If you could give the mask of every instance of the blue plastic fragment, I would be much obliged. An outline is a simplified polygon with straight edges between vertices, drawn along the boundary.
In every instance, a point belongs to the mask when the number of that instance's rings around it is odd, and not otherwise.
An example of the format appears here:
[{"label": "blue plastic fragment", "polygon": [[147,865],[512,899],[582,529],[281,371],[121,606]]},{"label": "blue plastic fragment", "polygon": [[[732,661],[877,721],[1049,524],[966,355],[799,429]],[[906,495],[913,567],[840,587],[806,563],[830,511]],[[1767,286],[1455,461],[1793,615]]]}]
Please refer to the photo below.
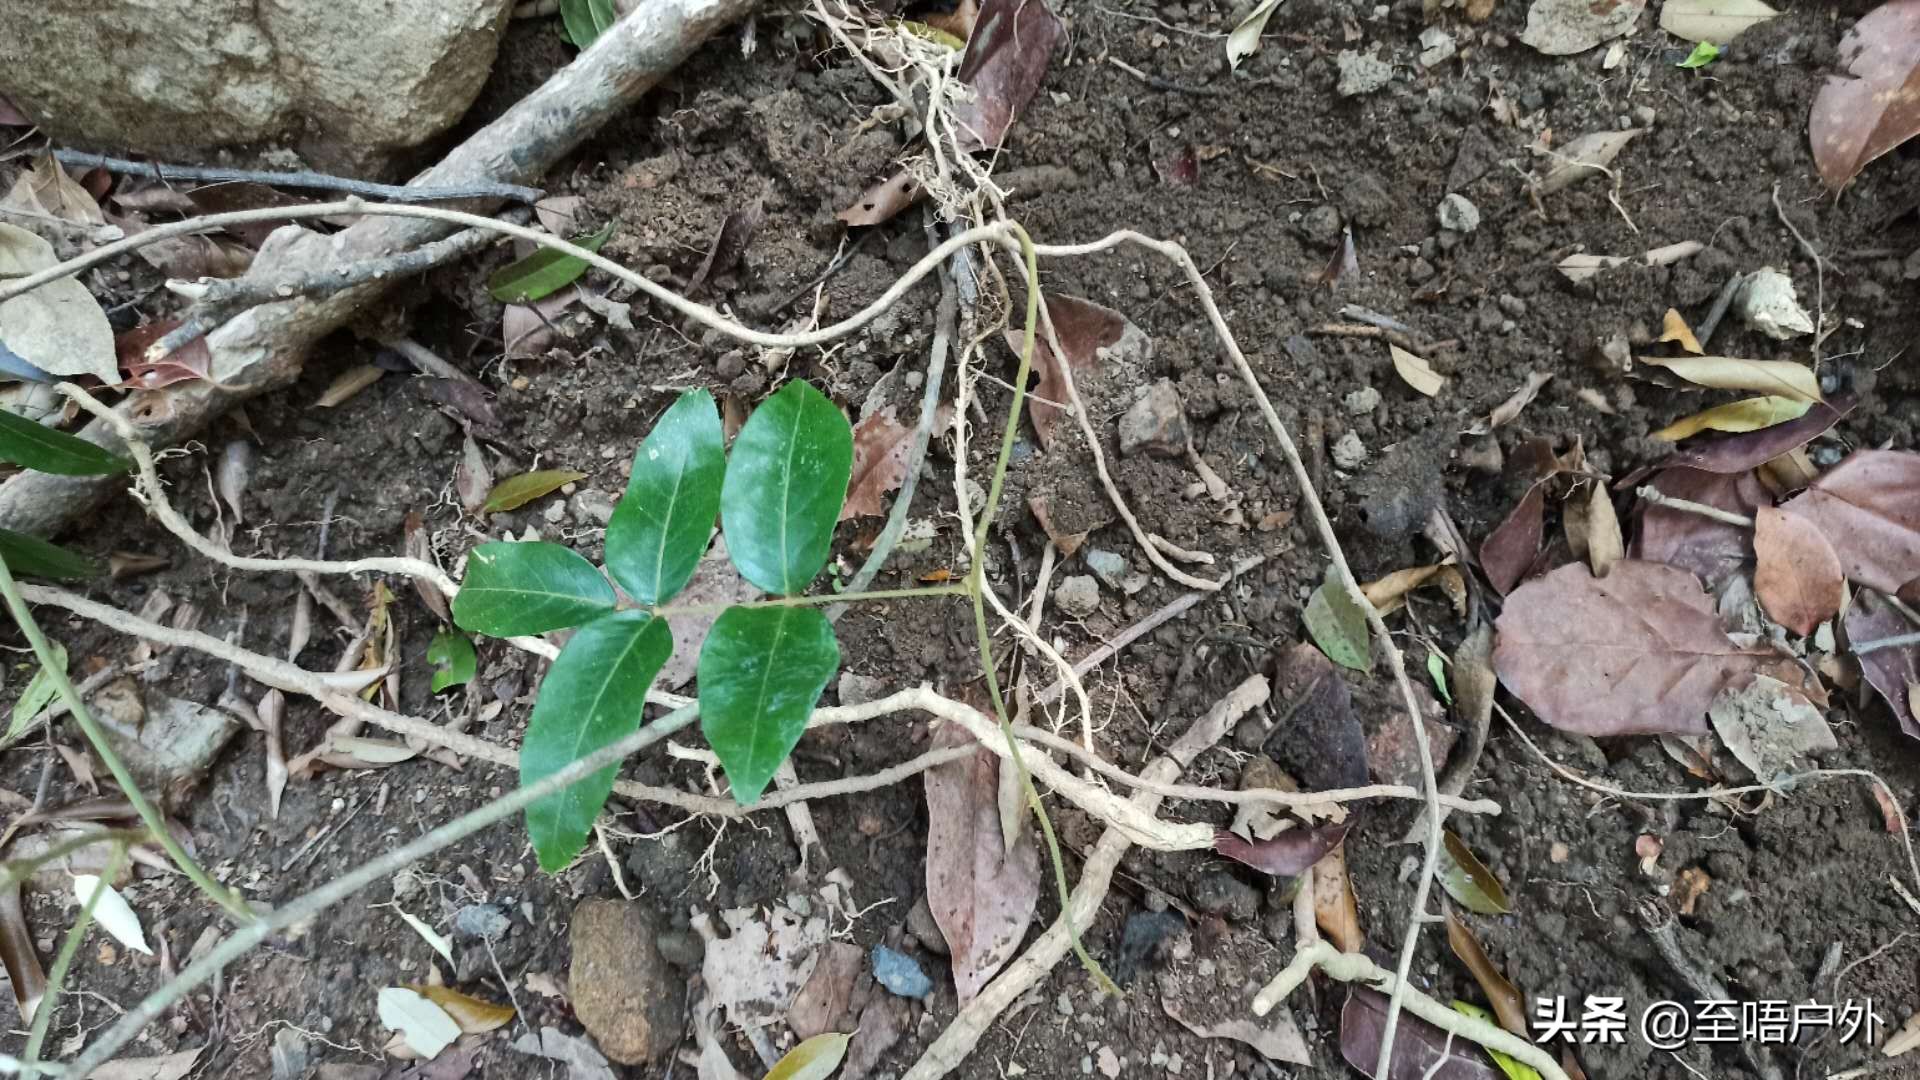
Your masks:
[{"label": "blue plastic fragment", "polygon": [[911,998],[925,998],[931,994],[933,987],[932,981],[912,958],[903,953],[883,945],[875,945],[872,951],[871,960],[875,979],[889,991],[899,996]]}]

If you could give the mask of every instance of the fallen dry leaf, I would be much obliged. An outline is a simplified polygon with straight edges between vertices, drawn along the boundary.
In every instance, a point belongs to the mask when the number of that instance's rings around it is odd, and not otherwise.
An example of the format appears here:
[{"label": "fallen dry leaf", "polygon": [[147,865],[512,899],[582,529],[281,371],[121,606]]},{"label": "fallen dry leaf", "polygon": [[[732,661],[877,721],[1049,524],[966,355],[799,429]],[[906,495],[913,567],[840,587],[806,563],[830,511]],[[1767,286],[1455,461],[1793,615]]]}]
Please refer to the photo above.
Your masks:
[{"label": "fallen dry leaf", "polygon": [[1248,840],[1224,829],[1216,832],[1214,851],[1274,877],[1296,877],[1324,859],[1328,852],[1337,847],[1347,831],[1345,824],[1310,829],[1298,827],[1286,829],[1265,840]]},{"label": "fallen dry leaf", "polygon": [[1801,399],[1779,396],[1763,396],[1720,405],[1681,419],[1653,433],[1650,437],[1664,441],[1677,442],[1707,430],[1736,433],[1757,431],[1800,418],[1813,404]]},{"label": "fallen dry leaf", "polygon": [[1676,358],[1635,357],[1640,364],[1664,369],[1689,382],[1711,388],[1755,392],[1813,402],[1821,401],[1817,375],[1806,365],[1790,361],[1759,361],[1720,355]]},{"label": "fallen dry leaf", "polygon": [[1394,571],[1375,581],[1361,585],[1362,592],[1375,609],[1383,616],[1396,610],[1404,604],[1406,596],[1417,588],[1430,584],[1440,587],[1447,593],[1457,612],[1463,613],[1467,602],[1466,584],[1457,567],[1450,564],[1436,564]]},{"label": "fallen dry leaf", "polygon": [[1536,398],[1540,390],[1554,377],[1552,371],[1529,372],[1523,385],[1485,417],[1476,421],[1463,433],[1470,435],[1483,435],[1512,421]]},{"label": "fallen dry leaf", "polygon": [[409,988],[442,1008],[457,1024],[462,1034],[482,1033],[500,1028],[512,1020],[516,1012],[510,1005],[498,1004],[473,997],[443,985],[410,985]]},{"label": "fallen dry leaf", "polygon": [[88,225],[103,225],[107,221],[95,198],[65,171],[49,151],[35,157],[27,168],[21,172],[13,187],[0,206],[38,213],[69,222]]},{"label": "fallen dry leaf", "polygon": [[1650,267],[1670,265],[1698,254],[1706,248],[1700,241],[1684,241],[1645,251],[1637,256],[1611,256],[1579,252],[1563,258],[1555,267],[1569,280],[1575,282],[1590,280],[1605,270],[1637,262]]},{"label": "fallen dry leaf", "polygon": [[1563,566],[1514,590],[1498,620],[1494,665],[1502,683],[1549,725],[1591,736],[1668,732],[1695,734],[1706,731],[1705,711],[1722,689],[1758,668],[1770,653],[1738,647],[1722,630],[1714,603],[1689,573],[1669,566],[1629,559],[1618,563],[1607,579],[1596,579],[1580,563]]},{"label": "fallen dry leaf", "polygon": [[1664,0],[1660,15],[1660,25],[1663,30],[1686,41],[1711,43],[1724,46],[1746,30],[1780,14],[1761,0]]},{"label": "fallen dry leaf", "polygon": [[857,517],[878,516],[886,513],[885,494],[898,489],[905,478],[914,432],[896,420],[896,406],[889,405],[863,419],[854,427],[854,446],[851,479],[840,515],[842,521]]},{"label": "fallen dry leaf", "polygon": [[[1865,680],[1888,704],[1900,726],[1910,736],[1920,740],[1920,710],[1916,709],[1911,688],[1920,684],[1920,645],[1876,649],[1856,655]],[[1844,626],[1849,645],[1856,648],[1861,644],[1905,636],[1915,631],[1913,625],[1885,598],[1870,590],[1858,593],[1845,615]]]},{"label": "fallen dry leaf", "polygon": [[4,965],[19,1011],[22,1027],[30,1024],[46,993],[47,980],[26,921],[21,900],[21,883],[17,882],[0,888],[0,964]]},{"label": "fallen dry leaf", "polygon": [[1316,924],[1342,952],[1360,952],[1364,947],[1364,935],[1360,925],[1357,904],[1344,854],[1344,845],[1335,845],[1313,868],[1313,904]]},{"label": "fallen dry leaf", "polygon": [[[1201,1039],[1232,1039],[1253,1049],[1266,1059],[1306,1065],[1311,1063],[1311,1054],[1288,1009],[1279,1007],[1264,1017],[1256,1018],[1242,1014],[1247,1007],[1243,1000],[1217,993],[1217,985],[1202,981],[1202,985],[1184,984],[1190,990],[1186,996],[1177,992],[1183,986],[1171,973],[1162,971],[1159,978],[1161,1006],[1166,1015]],[[1110,1079],[1121,1076],[1120,1062],[1110,1048],[1103,1048],[1102,1057],[1111,1060],[1112,1069],[1101,1068]],[[1199,1019],[1200,1015],[1215,1015],[1226,1014],[1210,1022]]]},{"label": "fallen dry leaf", "polygon": [[1577,559],[1587,562],[1596,577],[1605,578],[1613,565],[1625,556],[1624,537],[1610,496],[1604,483],[1593,481],[1585,484],[1586,494],[1573,496],[1563,507],[1563,520],[1572,552]]},{"label": "fallen dry leaf", "polygon": [[763,195],[756,197],[742,209],[726,214],[702,261],[688,282],[683,292],[688,295],[695,294],[713,275],[726,273],[739,261],[765,218]]},{"label": "fallen dry leaf", "polygon": [[1840,612],[1845,590],[1844,575],[1839,557],[1819,527],[1809,520],[1769,505],[1756,510],[1753,543],[1757,559],[1753,592],[1769,617],[1794,633],[1803,636]]},{"label": "fallen dry leaf", "polygon": [[1815,98],[1808,126],[1815,163],[1825,184],[1836,192],[1845,187],[1866,165],[1920,132],[1920,0],[1888,0],[1860,19],[1842,39],[1839,51],[1847,67],[1847,75],[1830,75]]},{"label": "fallen dry leaf", "polygon": [[1511,903],[1502,883],[1472,850],[1451,829],[1443,832],[1443,844],[1435,875],[1449,896],[1469,910],[1480,914],[1503,915],[1511,912]]},{"label": "fallen dry leaf", "polygon": [[[1634,128],[1625,130],[1595,132],[1573,140],[1558,149],[1545,152],[1554,163],[1537,185],[1541,194],[1551,194],[1562,190],[1587,177],[1605,174],[1623,149],[1645,129]],[[1615,0],[1593,0],[1591,7],[1601,7]],[[1589,7],[1589,0],[1569,0],[1583,9]]]},{"label": "fallen dry leaf", "polygon": [[[1131,328],[1131,323],[1120,312],[1087,300],[1055,293],[1044,300],[1061,347],[1065,352],[1064,362],[1072,365],[1076,372],[1098,370],[1101,350],[1118,344]],[[1042,331],[1033,343],[1032,369],[1040,377],[1029,397],[1031,417],[1042,447],[1050,446],[1063,409],[1054,403],[1067,404],[1069,397],[1060,367],[1063,359],[1056,356]],[[1003,332],[1009,347],[1017,357],[1024,347],[1024,329],[1011,327]]]},{"label": "fallen dry leaf", "polygon": [[1352,226],[1348,224],[1342,229],[1342,239],[1323,268],[1308,279],[1315,284],[1323,284],[1332,289],[1345,277],[1358,273],[1357,251],[1353,238]]},{"label": "fallen dry leaf", "polygon": [[1763,784],[1769,784],[1803,766],[1810,755],[1837,749],[1837,743],[1819,708],[1792,686],[1766,675],[1757,675],[1743,687],[1724,689],[1709,708],[1709,719],[1726,748]]},{"label": "fallen dry leaf", "polygon": [[1495,590],[1503,596],[1513,591],[1536,561],[1545,531],[1546,479],[1534,483],[1509,515],[1482,543],[1478,555],[1481,566]]},{"label": "fallen dry leaf", "polygon": [[[1038,849],[1030,836],[1007,846],[1004,842],[998,806],[999,758],[981,746],[973,756],[929,770],[924,775],[929,820],[926,865],[927,897],[934,919],[951,950],[954,983],[962,1006],[974,998],[998,970],[1012,958],[1033,917],[1039,893],[1040,872]],[[974,742],[965,730],[951,724],[935,736],[936,746],[966,746]]]},{"label": "fallen dry leaf", "polygon": [[1468,969],[1485,994],[1502,1027],[1515,1034],[1529,1037],[1526,1000],[1487,954],[1470,927],[1451,910],[1447,914],[1447,937],[1452,952]]},{"label": "fallen dry leaf", "polygon": [[1663,317],[1663,329],[1658,341],[1664,343],[1670,342],[1678,344],[1683,351],[1695,355],[1701,355],[1705,352],[1682,315],[1676,309],[1668,308]]},{"label": "fallen dry leaf", "polygon": [[849,226],[869,226],[881,224],[893,218],[916,201],[923,191],[908,170],[901,169],[889,177],[870,186],[853,204],[836,215],[837,219]]},{"label": "fallen dry leaf", "polygon": [[1432,369],[1426,360],[1395,345],[1389,344],[1390,355],[1394,369],[1404,382],[1422,395],[1429,397],[1435,397],[1445,385],[1447,380]]},{"label": "fallen dry leaf", "polygon": [[957,125],[956,140],[964,149],[996,149],[1043,81],[1053,49],[1065,35],[1065,26],[1043,0],[985,0],[957,72],[958,80],[974,89],[974,99],[958,103],[953,110],[953,122]]},{"label": "fallen dry leaf", "polygon": [[855,983],[863,968],[866,952],[859,947],[843,941],[829,941],[811,976],[795,998],[785,1017],[787,1024],[797,1037],[803,1040],[837,1029],[850,1004]]},{"label": "fallen dry leaf", "polygon": [[146,355],[150,347],[181,324],[179,319],[161,319],[146,323],[119,334],[114,339],[117,362],[127,384],[142,389],[158,389],[178,382],[208,379],[213,357],[203,336],[159,358],[150,358]]},{"label": "fallen dry leaf", "polygon": [[1666,464],[1717,473],[1739,473],[1748,471],[1808,443],[1828,430],[1853,408],[1857,401],[1853,395],[1843,395],[1830,402],[1811,404],[1805,414],[1796,419],[1699,445],[1668,460]]},{"label": "fallen dry leaf", "polygon": [[767,907],[735,908],[718,912],[729,933],[720,938],[704,920],[695,922],[706,942],[702,970],[712,1005],[726,1008],[730,1022],[737,1025],[764,1027],[782,1019],[818,964],[830,930],[825,919],[817,914],[804,919],[782,904]]},{"label": "fallen dry leaf", "polygon": [[1694,915],[1699,897],[1709,890],[1712,879],[1705,870],[1698,867],[1687,867],[1680,871],[1669,900],[1676,908],[1679,914],[1686,916]]},{"label": "fallen dry leaf", "polygon": [[[1675,566],[1697,575],[1710,588],[1716,587],[1726,576],[1739,570],[1752,552],[1751,530],[1689,511],[1642,502],[1639,513],[1639,530],[1630,554],[1636,559]],[[1689,468],[1668,468],[1653,476],[1647,485],[1672,498],[1699,503],[1751,518],[1761,506],[1771,505],[1771,495],[1752,471],[1724,474]]]},{"label": "fallen dry leaf", "polygon": [[204,1046],[153,1057],[119,1059],[102,1064],[89,1074],[89,1080],[182,1080],[191,1073]]},{"label": "fallen dry leaf", "polygon": [[[1398,1023],[1386,1080],[1502,1080],[1502,1073],[1490,1063],[1484,1052],[1470,1042],[1452,1036],[1417,1016],[1402,1010]],[[1364,986],[1351,987],[1340,1017],[1339,1038],[1342,1058],[1365,1076],[1374,1076],[1384,1036],[1385,1019],[1388,1005],[1386,996]]]},{"label": "fallen dry leaf", "polygon": [[1920,577],[1920,469],[1920,453],[1862,449],[1813,482],[1805,491],[1781,506],[1784,511],[1812,523],[1830,540],[1848,579],[1887,594],[1895,594]]}]

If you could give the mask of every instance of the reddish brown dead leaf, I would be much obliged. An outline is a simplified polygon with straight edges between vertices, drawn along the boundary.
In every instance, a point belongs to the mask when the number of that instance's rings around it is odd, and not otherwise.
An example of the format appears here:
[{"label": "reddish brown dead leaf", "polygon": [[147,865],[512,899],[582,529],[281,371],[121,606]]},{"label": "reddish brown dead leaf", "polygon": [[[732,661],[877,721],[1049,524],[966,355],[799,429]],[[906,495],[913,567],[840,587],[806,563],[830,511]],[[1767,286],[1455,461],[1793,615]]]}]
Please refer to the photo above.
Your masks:
[{"label": "reddish brown dead leaf", "polygon": [[1335,845],[1313,867],[1313,903],[1316,923],[1338,949],[1344,952],[1360,952],[1364,947],[1364,935],[1360,925],[1356,901],[1346,863],[1343,845]]},{"label": "reddish brown dead leaf", "polygon": [[1524,998],[1487,954],[1469,926],[1450,910],[1447,915],[1447,936],[1452,952],[1468,969],[1485,994],[1502,1027],[1515,1034],[1528,1037],[1527,1009]]},{"label": "reddish brown dead leaf", "polygon": [[1863,449],[1812,483],[1803,493],[1783,505],[1782,509],[1815,525],[1832,544],[1849,580],[1892,595],[1920,576],[1920,453]]},{"label": "reddish brown dead leaf", "polygon": [[1882,816],[1885,829],[1888,833],[1897,835],[1902,832],[1902,816],[1893,798],[1882,783],[1876,782],[1870,785],[1870,790]]},{"label": "reddish brown dead leaf", "polygon": [[1767,615],[1794,633],[1803,636],[1840,611],[1844,592],[1844,580],[1840,559],[1822,531],[1810,521],[1774,507],[1762,506],[1756,511],[1753,541],[1757,562],[1754,579],[1754,593]]},{"label": "reddish brown dead leaf", "polygon": [[1247,840],[1227,830],[1219,830],[1215,835],[1214,851],[1269,875],[1277,877],[1295,877],[1324,860],[1330,851],[1337,847],[1348,829],[1344,824],[1313,829],[1296,827],[1284,830],[1267,840]]},{"label": "reddish brown dead leaf", "polygon": [[1512,512],[1482,543],[1478,560],[1495,590],[1504,596],[1515,588],[1536,561],[1544,534],[1546,482],[1542,479],[1532,485]]},{"label": "reddish brown dead leaf", "polygon": [[[1118,343],[1130,325],[1124,314],[1090,301],[1054,293],[1044,299],[1061,346],[1076,372],[1097,370],[1100,350]],[[1062,411],[1056,403],[1066,404],[1069,397],[1060,369],[1061,359],[1055,355],[1042,331],[1033,344],[1032,368],[1039,378],[1030,395],[1030,412],[1041,446],[1050,446]],[[1024,329],[1011,327],[1003,332],[1008,345],[1017,358],[1024,346]]]},{"label": "reddish brown dead leaf", "polygon": [[886,514],[884,494],[898,489],[905,478],[908,457],[913,440],[913,431],[897,422],[895,406],[890,405],[861,420],[854,430],[854,452],[851,479],[839,520]]},{"label": "reddish brown dead leaf", "polygon": [[891,176],[869,187],[853,205],[839,212],[836,217],[848,226],[871,226],[886,222],[914,203],[923,192],[910,173],[903,169]]},{"label": "reddish brown dead leaf", "polygon": [[842,941],[829,941],[813,971],[785,1014],[785,1020],[797,1038],[804,1040],[829,1031],[839,1030],[841,1020],[848,1010],[856,980],[863,968],[866,954],[860,947]]},{"label": "reddish brown dead leaf", "polygon": [[538,358],[544,356],[557,336],[552,321],[581,298],[578,286],[569,286],[530,305],[510,304],[504,306],[502,314],[502,334],[506,356],[510,358]]},{"label": "reddish brown dead leaf", "polygon": [[[1751,530],[1691,512],[1663,506],[1642,504],[1637,538],[1630,553],[1636,559],[1675,566],[1695,574],[1711,588],[1742,565],[1751,553]],[[1751,470],[1727,474],[1684,468],[1667,468],[1652,478],[1649,485],[1663,494],[1678,499],[1696,502],[1750,517],[1761,507],[1771,504],[1771,496]]]},{"label": "reddish brown dead leaf", "polygon": [[[1916,715],[1911,687],[1920,684],[1920,645],[1877,649],[1857,655],[1864,678],[1888,704],[1901,727],[1909,735],[1920,740],[1920,719]],[[1907,635],[1915,629],[1894,606],[1873,591],[1862,591],[1855,598],[1844,619],[1845,632],[1850,646]]]},{"label": "reddish brown dead leaf", "polygon": [[1751,432],[1742,433],[1700,444],[1667,460],[1665,464],[1668,468],[1680,467],[1724,474],[1744,473],[1806,444],[1832,427],[1856,405],[1858,399],[1852,395],[1836,395],[1831,401],[1813,403],[1805,414],[1796,419]]},{"label": "reddish brown dead leaf", "polygon": [[[1003,840],[998,804],[999,758],[981,746],[973,756],[928,771],[924,776],[929,818],[926,879],[928,901],[934,918],[950,948],[955,985],[960,1003],[970,1002],[1014,954],[1033,917],[1039,893],[1039,856],[1032,836],[1023,836],[1010,847]],[[935,740],[938,745],[969,745],[972,737],[955,725],[944,728]]]},{"label": "reddish brown dead leaf", "polygon": [[21,884],[17,882],[0,888],[0,962],[4,967],[12,987],[23,1026],[30,1023],[46,992],[47,980],[25,920],[21,897]]},{"label": "reddish brown dead leaf", "polygon": [[[1473,1044],[1445,1032],[1429,1022],[1405,1011],[1400,1014],[1387,1075],[1383,1080],[1501,1080],[1503,1074],[1491,1064],[1483,1051]],[[1367,987],[1353,986],[1341,1013],[1339,1035],[1342,1058],[1365,1076],[1374,1076],[1383,1040],[1388,997]]]},{"label": "reddish brown dead leaf", "polygon": [[739,261],[765,218],[764,208],[764,196],[757,196],[740,210],[726,214],[705,256],[684,290],[689,295],[695,293],[713,275],[726,273]]},{"label": "reddish brown dead leaf", "polygon": [[148,359],[146,353],[153,344],[180,325],[178,319],[161,319],[143,324],[116,336],[115,345],[118,364],[125,375],[125,384],[143,389],[156,389],[179,382],[208,379],[211,367],[211,354],[204,338],[198,338],[157,360]]},{"label": "reddish brown dead leaf", "polygon": [[1859,20],[1840,42],[1840,54],[1847,67],[1847,74],[1830,76],[1815,97],[1808,130],[1816,165],[1825,184],[1836,193],[1845,187],[1866,165],[1920,132],[1920,0],[1889,0]]},{"label": "reddish brown dead leaf", "polygon": [[974,100],[959,103],[953,110],[958,142],[966,149],[995,149],[1043,81],[1053,49],[1065,35],[1064,25],[1043,0],[985,0],[958,68],[958,79],[974,89]]},{"label": "reddish brown dead leaf", "polygon": [[1644,561],[1622,560],[1605,580],[1593,578],[1584,565],[1566,565],[1513,591],[1498,621],[1494,666],[1503,684],[1551,726],[1592,736],[1646,733],[1705,734],[1707,708],[1721,689],[1756,670],[1771,654],[1737,647],[1722,629],[1714,602],[1687,571]]}]

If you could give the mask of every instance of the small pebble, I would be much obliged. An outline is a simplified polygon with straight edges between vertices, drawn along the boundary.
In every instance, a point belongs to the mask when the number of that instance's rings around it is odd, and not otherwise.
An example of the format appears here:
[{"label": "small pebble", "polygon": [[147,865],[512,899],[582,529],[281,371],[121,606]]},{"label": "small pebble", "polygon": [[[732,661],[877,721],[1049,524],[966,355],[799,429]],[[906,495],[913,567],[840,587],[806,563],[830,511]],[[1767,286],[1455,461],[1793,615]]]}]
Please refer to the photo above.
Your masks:
[{"label": "small pebble", "polygon": [[931,980],[914,960],[905,954],[884,945],[875,945],[872,951],[871,960],[875,980],[892,993],[902,997],[925,998],[931,994],[933,988]]},{"label": "small pebble", "polygon": [[1337,468],[1350,471],[1361,467],[1368,460],[1368,451],[1358,435],[1352,431],[1348,431],[1336,442],[1332,449],[1332,458]]},{"label": "small pebble", "polygon": [[1349,414],[1357,416],[1371,414],[1381,402],[1381,393],[1371,385],[1346,395],[1343,400],[1344,406]]}]

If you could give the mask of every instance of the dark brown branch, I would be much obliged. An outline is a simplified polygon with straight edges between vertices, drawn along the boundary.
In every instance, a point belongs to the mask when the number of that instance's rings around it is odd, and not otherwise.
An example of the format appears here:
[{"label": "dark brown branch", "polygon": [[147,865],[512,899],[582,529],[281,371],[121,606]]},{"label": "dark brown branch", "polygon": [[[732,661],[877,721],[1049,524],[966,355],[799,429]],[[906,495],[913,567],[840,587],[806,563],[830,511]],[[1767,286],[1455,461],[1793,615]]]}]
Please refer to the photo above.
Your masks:
[{"label": "dark brown branch", "polygon": [[338,192],[391,202],[419,203],[479,199],[532,203],[545,195],[541,189],[514,184],[492,183],[454,184],[439,186],[398,185],[358,180],[309,171],[286,172],[177,165],[135,161],[70,150],[55,150],[55,158],[63,165],[77,169],[99,168],[114,173],[155,178],[167,182],[208,183],[249,182],[282,188]]}]

